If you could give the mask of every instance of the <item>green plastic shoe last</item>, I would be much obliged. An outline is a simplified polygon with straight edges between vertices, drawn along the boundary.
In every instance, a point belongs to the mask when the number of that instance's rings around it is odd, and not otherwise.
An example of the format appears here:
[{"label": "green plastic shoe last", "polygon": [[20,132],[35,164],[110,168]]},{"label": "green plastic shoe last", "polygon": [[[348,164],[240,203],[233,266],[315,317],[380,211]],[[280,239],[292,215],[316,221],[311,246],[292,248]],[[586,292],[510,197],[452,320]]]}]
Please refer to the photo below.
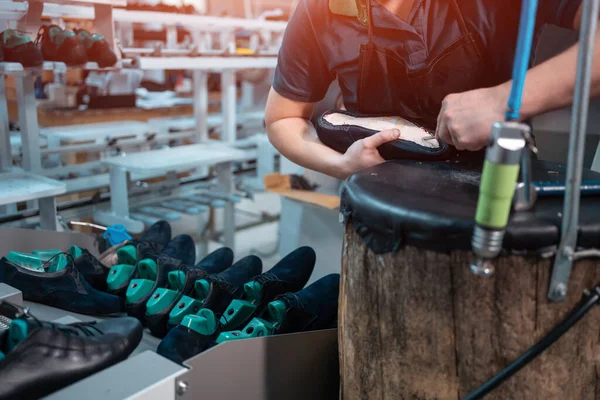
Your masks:
[{"label": "green plastic shoe last", "polygon": [[9,327],[9,331],[6,346],[8,352],[12,351],[15,347],[27,337],[29,333],[28,329],[28,325],[25,320],[17,319],[12,321]]},{"label": "green plastic shoe last", "polygon": [[196,298],[204,300],[208,296],[210,289],[210,284],[207,280],[201,279],[202,280],[197,280],[194,284],[194,289],[196,294]]},{"label": "green plastic shoe last", "polygon": [[155,290],[155,291],[147,302],[146,305],[146,314],[151,315],[158,313],[164,309],[168,307],[176,300],[180,293],[176,290],[172,290],[164,288],[160,288]]},{"label": "green plastic shoe last", "polygon": [[274,323],[280,324],[283,323],[287,309],[286,304],[280,300],[276,300],[269,303],[267,307],[269,320]]},{"label": "green plastic shoe last", "polygon": [[140,300],[149,294],[153,288],[155,283],[153,280],[143,279],[132,279],[127,289],[126,294],[126,303],[132,304]]},{"label": "green plastic shoe last", "polygon": [[257,306],[249,301],[235,299],[237,300],[232,300],[232,301],[220,319],[221,324],[223,325],[223,329],[229,331],[234,330],[238,328],[250,318],[256,310]]},{"label": "green plastic shoe last", "polygon": [[207,336],[211,335],[216,332],[217,326],[217,322],[216,318],[211,310],[205,308],[199,311],[198,315],[189,315],[185,316],[181,324],[186,327],[193,330],[198,333],[202,335]]},{"label": "green plastic shoe last", "polygon": [[155,261],[149,258],[140,260],[137,264],[138,273],[141,279],[145,279],[155,281],[157,276],[157,265]]},{"label": "green plastic shoe last", "polygon": [[38,257],[34,255],[30,254],[11,251],[6,257],[9,261],[14,263],[24,268],[35,271],[40,272],[45,272],[43,265],[43,261]]},{"label": "green plastic shoe last", "polygon": [[4,353],[1,351],[0,352],[0,361],[4,359],[5,357]]},{"label": "green plastic shoe last", "polygon": [[185,316],[199,312],[202,307],[203,302],[202,300],[198,300],[188,296],[183,296],[176,306],[170,311],[168,325],[176,325],[182,322]]},{"label": "green plastic shoe last", "polygon": [[265,320],[258,318],[253,318],[243,330],[239,331],[234,331],[224,332],[220,333],[216,341],[217,343],[221,343],[229,341],[259,337],[269,336],[273,334],[274,328],[273,324]]},{"label": "green plastic shoe last", "polygon": [[137,248],[133,245],[126,245],[116,250],[119,265],[120,264],[124,264],[135,265],[137,260]]},{"label": "green plastic shoe last", "polygon": [[29,35],[19,33],[19,32],[12,29],[6,29],[3,33],[1,40],[6,48],[13,48],[31,42]]},{"label": "green plastic shoe last", "polygon": [[67,259],[65,255],[61,253],[56,257],[52,258],[52,259],[47,267],[46,271],[51,273],[59,271],[67,267]]},{"label": "green plastic shoe last", "polygon": [[83,253],[83,250],[77,246],[73,245],[69,248],[68,252],[73,258],[75,260],[80,257]]},{"label": "green plastic shoe last", "polygon": [[176,290],[183,290],[185,283],[186,279],[186,275],[184,271],[172,271],[168,273],[168,281],[171,289]]},{"label": "green plastic shoe last", "polygon": [[134,265],[123,264],[119,264],[110,268],[110,272],[108,274],[106,279],[107,285],[109,290],[115,290],[120,288],[128,283],[135,269]]},{"label": "green plastic shoe last", "polygon": [[62,251],[58,249],[54,249],[50,250],[34,250],[32,254],[40,258],[44,262],[49,260],[59,254],[63,252]]},{"label": "green plastic shoe last", "polygon": [[262,296],[263,285],[258,282],[254,281],[250,281],[245,284],[243,288],[247,298],[252,304],[258,304]]}]

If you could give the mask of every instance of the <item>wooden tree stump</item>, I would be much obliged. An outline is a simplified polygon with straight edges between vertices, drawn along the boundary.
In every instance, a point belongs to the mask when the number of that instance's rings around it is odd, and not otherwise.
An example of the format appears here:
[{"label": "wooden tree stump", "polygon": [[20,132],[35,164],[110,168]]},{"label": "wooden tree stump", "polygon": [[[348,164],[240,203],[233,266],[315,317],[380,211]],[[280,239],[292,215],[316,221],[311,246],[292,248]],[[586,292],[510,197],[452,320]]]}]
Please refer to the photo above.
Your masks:
[{"label": "wooden tree stump", "polygon": [[[518,357],[558,323],[580,299],[583,291],[600,282],[600,260],[583,260],[575,263],[569,284],[568,300],[560,303],[551,303],[546,299],[552,264],[550,259],[509,256],[495,260],[496,272],[489,279],[473,275],[468,268],[472,253],[459,250],[448,254],[404,246],[398,252],[378,255],[370,251],[349,223],[346,229],[343,255],[339,318],[340,362],[343,400],[363,399],[454,400],[463,398]],[[486,397],[486,400],[537,400],[600,399],[600,350],[599,346],[600,310],[593,310],[544,353]]]}]

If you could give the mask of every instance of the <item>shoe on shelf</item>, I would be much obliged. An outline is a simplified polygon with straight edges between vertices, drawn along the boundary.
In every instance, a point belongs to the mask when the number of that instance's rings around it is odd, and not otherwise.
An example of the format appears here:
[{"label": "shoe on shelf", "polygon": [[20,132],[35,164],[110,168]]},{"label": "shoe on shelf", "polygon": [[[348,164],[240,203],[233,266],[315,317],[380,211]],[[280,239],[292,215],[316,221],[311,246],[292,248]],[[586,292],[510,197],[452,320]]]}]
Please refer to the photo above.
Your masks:
[{"label": "shoe on shelf", "polygon": [[269,302],[273,301],[278,296],[290,292],[298,292],[306,285],[313,271],[316,261],[315,251],[310,247],[300,247],[283,258],[270,270],[260,275],[249,282],[245,283],[243,288],[245,293],[244,298],[233,300],[220,318],[223,331],[237,330],[243,327],[254,317],[261,315]]},{"label": "shoe on shelf", "polygon": [[287,293],[278,297],[273,301],[269,303],[265,312],[261,318],[253,318],[242,330],[225,332],[220,333],[215,342],[219,343],[234,340],[283,334],[335,328],[337,324],[337,316],[340,274],[330,274],[320,279],[303,289],[295,293]]},{"label": "shoe on shelf", "polygon": [[102,68],[111,67],[115,65],[117,61],[117,57],[103,36],[99,34],[93,34],[83,29],[79,29],[75,31],[77,35],[82,41],[87,53],[88,60],[94,62],[98,63],[99,67]]},{"label": "shoe on shelf", "polygon": [[162,250],[160,254],[167,257],[177,260],[183,265],[192,266],[195,264],[196,252],[195,241],[188,235],[179,235],[169,242],[166,247]]},{"label": "shoe on shelf", "polygon": [[39,328],[48,328],[65,331],[74,336],[89,337],[99,337],[105,335],[118,335],[127,338],[127,345],[124,350],[128,353],[131,353],[141,341],[143,333],[143,328],[141,324],[137,319],[129,317],[122,317],[98,321],[86,322],[81,322],[69,324],[62,324],[39,320],[26,308],[9,303],[0,301],[0,318],[8,322],[8,327],[6,336],[0,343],[0,351],[9,354],[18,344],[22,342],[32,333]]},{"label": "shoe on shelf", "polygon": [[41,52],[37,46],[31,41],[30,37],[13,29],[8,29],[0,33],[0,62],[13,62],[22,64],[25,67],[34,67],[42,65],[44,60]]},{"label": "shoe on shelf", "polygon": [[68,65],[80,65],[85,64],[88,60],[86,50],[80,38],[71,30],[64,30],[56,25],[42,25],[39,30],[36,41],[39,45],[45,61],[62,62]]},{"label": "shoe on shelf", "polygon": [[65,326],[58,329],[51,327],[41,327],[34,330],[0,362],[0,399],[12,399],[41,398],[126,359],[131,353],[131,349],[136,347],[127,337],[117,334],[109,334],[98,336],[80,336],[75,328]]},{"label": "shoe on shelf", "polygon": [[[147,240],[141,240],[134,245],[129,245],[117,251],[117,257],[121,263],[111,267],[107,280],[109,292],[121,296],[126,296],[132,281],[136,280],[135,288],[137,300],[132,303],[137,303],[141,296],[150,295],[146,292],[157,280],[162,282],[162,276],[186,263],[193,265],[195,258],[195,243],[189,235],[180,235],[172,240],[159,252],[156,244]],[[143,318],[143,309],[140,317],[137,310],[131,309],[136,317]],[[159,272],[157,261],[159,257],[163,257]]]},{"label": "shoe on shelf", "polygon": [[18,253],[12,253],[0,260],[0,282],[5,283],[21,291],[25,300],[43,304],[82,314],[101,315],[115,314],[123,311],[123,302],[119,297],[98,291],[89,285],[75,266],[71,255],[67,253],[60,253],[51,260],[47,261],[40,266],[31,264]]},{"label": "shoe on shelf", "polygon": [[106,280],[108,293],[121,297],[125,296],[126,291],[131,280],[137,278],[137,266],[140,261],[147,259],[151,259],[155,260],[159,253],[158,248],[153,242],[142,240],[135,240],[116,250],[118,263],[110,268]]},{"label": "shoe on shelf", "polygon": [[[65,252],[73,258],[75,267],[83,276],[86,281],[95,289],[102,291],[106,291],[106,279],[109,269],[106,267],[87,250],[73,245]],[[58,265],[66,265],[66,257],[62,250],[57,249],[51,250],[34,250],[32,254],[14,252],[10,252],[7,258],[12,261],[18,264],[24,264],[35,270],[42,272],[49,270],[52,271],[59,269]],[[43,267],[44,263],[50,261],[46,269]]]},{"label": "shoe on shelf", "polygon": [[157,350],[158,354],[174,362],[181,364],[185,361],[215,345],[215,340],[218,336],[220,332],[220,325],[218,319],[211,310],[207,308],[203,308],[196,314],[185,316],[182,322],[174,328],[170,330],[166,337],[159,344]]},{"label": "shoe on shelf", "polygon": [[[146,306],[145,320],[152,333],[158,337],[164,337],[168,331],[169,327],[169,317],[171,312],[184,296],[192,295],[196,281],[203,279],[212,274],[216,274],[230,268],[233,262],[234,255],[231,249],[224,247],[211,253],[193,267],[184,266],[177,271],[171,272],[168,277],[168,285],[156,288],[147,299]],[[179,312],[194,313],[200,310],[201,306],[197,304],[185,305],[181,307]]]}]

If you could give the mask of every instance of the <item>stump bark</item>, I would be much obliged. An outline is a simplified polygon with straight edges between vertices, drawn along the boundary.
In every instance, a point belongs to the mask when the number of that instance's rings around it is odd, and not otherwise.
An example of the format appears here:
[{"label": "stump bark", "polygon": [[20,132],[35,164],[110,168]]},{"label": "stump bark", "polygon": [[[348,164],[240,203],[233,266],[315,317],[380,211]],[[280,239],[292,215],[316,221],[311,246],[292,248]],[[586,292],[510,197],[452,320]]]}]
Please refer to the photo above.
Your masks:
[{"label": "stump bark", "polygon": [[[348,223],[343,251],[339,320],[341,395],[344,400],[364,399],[449,400],[461,399],[497,373],[520,355],[557,324],[580,299],[583,291],[600,282],[600,260],[577,261],[572,272],[567,300],[561,303],[550,303],[546,298],[553,259],[513,256],[503,257],[495,261],[496,273],[488,278],[473,276],[468,267],[473,255],[467,252],[444,254],[406,246],[396,253],[377,255],[368,249],[361,238]],[[600,400],[599,357],[600,309],[594,309],[540,356],[487,396],[486,400],[524,399],[529,400],[569,399]]]}]

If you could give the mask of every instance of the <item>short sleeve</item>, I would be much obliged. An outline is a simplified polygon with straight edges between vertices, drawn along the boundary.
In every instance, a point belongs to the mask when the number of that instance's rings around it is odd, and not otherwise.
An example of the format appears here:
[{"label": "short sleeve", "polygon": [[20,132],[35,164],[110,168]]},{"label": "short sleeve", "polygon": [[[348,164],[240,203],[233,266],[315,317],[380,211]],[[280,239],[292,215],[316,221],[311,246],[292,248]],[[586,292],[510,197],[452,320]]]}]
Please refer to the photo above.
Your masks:
[{"label": "short sleeve", "polygon": [[[276,92],[289,99],[304,102],[317,102],[324,97],[331,83],[334,79],[328,68],[326,60],[320,48],[314,28],[312,17],[318,17],[318,15],[311,15],[311,7],[309,3],[317,0],[300,0],[287,25],[278,59],[278,63],[274,74],[273,87]],[[312,10],[316,13],[319,10]]]},{"label": "short sleeve", "polygon": [[542,23],[555,25],[573,30],[573,23],[577,12],[582,3],[582,0],[544,0],[539,3],[538,7],[538,20]]}]

